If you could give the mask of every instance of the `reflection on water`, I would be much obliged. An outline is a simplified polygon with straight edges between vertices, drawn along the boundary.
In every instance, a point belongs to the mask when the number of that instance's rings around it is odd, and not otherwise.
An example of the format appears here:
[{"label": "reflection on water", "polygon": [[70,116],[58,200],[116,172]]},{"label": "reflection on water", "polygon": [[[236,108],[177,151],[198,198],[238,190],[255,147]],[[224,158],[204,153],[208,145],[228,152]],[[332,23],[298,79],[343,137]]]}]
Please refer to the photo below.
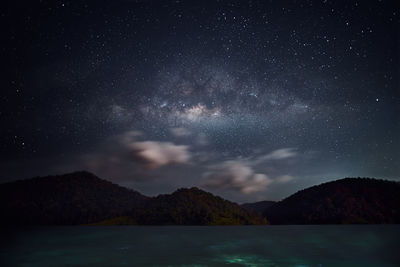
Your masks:
[{"label": "reflection on water", "polygon": [[400,266],[398,249],[400,245],[400,226],[392,225],[344,225],[342,226],[243,226],[199,227],[172,226],[158,227],[133,226],[97,227],[78,226],[74,227],[54,227],[11,230],[3,231],[0,251],[0,266],[67,266],[76,265],[85,266],[89,265],[108,266],[250,266]]}]

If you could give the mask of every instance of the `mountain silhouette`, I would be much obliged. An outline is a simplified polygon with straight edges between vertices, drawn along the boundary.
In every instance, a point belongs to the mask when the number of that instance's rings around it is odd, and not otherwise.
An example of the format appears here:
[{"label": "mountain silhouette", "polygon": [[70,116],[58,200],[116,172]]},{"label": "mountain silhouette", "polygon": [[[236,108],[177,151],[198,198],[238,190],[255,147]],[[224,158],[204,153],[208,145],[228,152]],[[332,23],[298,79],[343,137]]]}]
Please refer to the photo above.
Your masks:
[{"label": "mountain silhouette", "polygon": [[367,178],[345,178],[304,189],[273,205],[264,212],[265,217],[273,224],[347,224],[370,223],[400,223],[400,182],[382,180]]},{"label": "mountain silhouette", "polygon": [[237,204],[221,198],[203,190],[194,187],[189,189],[182,188],[171,194],[160,195],[149,200],[146,205],[141,214],[136,213],[133,217],[139,218],[138,224],[156,224],[201,225],[231,225],[266,224],[267,220],[263,219],[260,215],[255,212],[249,211],[241,207]]},{"label": "mountain silhouette", "polygon": [[148,198],[135,191],[120,186],[99,178],[88,172],[81,171],[63,175],[55,176],[39,177],[2,184],[0,186],[0,211],[3,216],[2,224],[32,225],[63,224],[82,224],[91,223],[110,218],[123,215],[135,208],[143,205]]},{"label": "mountain silhouette", "polygon": [[347,178],[314,186],[300,191],[279,202],[264,201],[239,205],[195,187],[189,189],[181,188],[170,194],[164,194],[154,197],[149,197],[99,178],[88,172],[83,171],[62,175],[41,177],[0,184],[0,212],[2,216],[1,225],[77,225],[81,224],[110,225],[225,225],[279,224],[330,224],[365,223],[400,223],[400,183],[396,182],[369,178]]},{"label": "mountain silhouette", "polygon": [[39,177],[7,183],[0,185],[0,212],[3,218],[1,224],[16,225],[62,225],[95,224],[105,225],[113,224],[182,225],[213,225],[266,224],[267,220],[257,213],[245,210],[235,203],[228,201],[197,188],[185,189],[180,189],[169,195],[160,195],[156,197],[147,197],[135,191],[120,186],[99,178],[89,172],[76,172],[68,174],[56,176]]},{"label": "mountain silhouette", "polygon": [[258,202],[241,204],[241,207],[245,208],[245,209],[254,211],[262,214],[266,212],[266,210],[275,204],[276,204],[276,201],[260,201]]}]

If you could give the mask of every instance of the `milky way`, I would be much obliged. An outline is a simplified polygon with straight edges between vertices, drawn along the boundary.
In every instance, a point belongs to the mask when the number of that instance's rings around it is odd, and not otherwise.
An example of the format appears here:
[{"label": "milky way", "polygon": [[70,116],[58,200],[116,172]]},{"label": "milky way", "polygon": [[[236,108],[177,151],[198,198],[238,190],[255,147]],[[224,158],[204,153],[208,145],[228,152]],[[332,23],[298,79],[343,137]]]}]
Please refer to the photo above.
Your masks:
[{"label": "milky way", "polygon": [[14,5],[2,12],[1,21],[9,27],[3,34],[4,75],[1,79],[4,89],[0,102],[1,143],[0,176],[2,181],[86,169],[101,177],[151,195],[169,192],[180,187],[197,186],[236,201],[279,199],[304,187],[349,176],[365,176],[399,180],[400,141],[399,98],[399,14],[394,1],[214,1],[119,1],[105,2],[73,1],[45,2],[30,3],[23,10]]}]

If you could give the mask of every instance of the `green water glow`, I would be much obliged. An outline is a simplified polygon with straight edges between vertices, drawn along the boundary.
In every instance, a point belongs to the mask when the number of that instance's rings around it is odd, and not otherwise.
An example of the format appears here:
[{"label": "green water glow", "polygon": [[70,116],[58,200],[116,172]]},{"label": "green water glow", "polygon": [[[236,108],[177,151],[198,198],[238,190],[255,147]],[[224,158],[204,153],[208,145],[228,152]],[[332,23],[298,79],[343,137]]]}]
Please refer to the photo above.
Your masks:
[{"label": "green water glow", "polygon": [[400,245],[400,225],[347,225],[345,226],[228,226],[214,227],[166,226],[162,227],[128,226],[91,227],[87,226],[67,227],[44,227],[3,231],[0,250],[0,266],[158,266],[265,266],[317,266],[321,267],[332,266],[400,266],[398,249]]}]

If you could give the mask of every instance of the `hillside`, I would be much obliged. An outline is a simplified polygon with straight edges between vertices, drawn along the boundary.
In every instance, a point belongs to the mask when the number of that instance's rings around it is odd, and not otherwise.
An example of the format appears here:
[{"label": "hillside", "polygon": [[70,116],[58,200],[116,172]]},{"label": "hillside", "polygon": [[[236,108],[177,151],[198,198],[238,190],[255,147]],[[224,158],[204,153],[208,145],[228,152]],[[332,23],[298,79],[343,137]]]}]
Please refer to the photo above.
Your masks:
[{"label": "hillside", "polygon": [[400,183],[392,181],[380,180],[368,178],[347,178],[326,183],[308,188],[300,191],[279,202],[267,209],[264,214],[269,221],[273,224],[336,224],[359,223],[400,223]]},{"label": "hillside", "polygon": [[226,200],[194,187],[189,189],[180,189],[171,194],[166,194],[155,197],[147,197],[135,191],[120,186],[99,178],[89,172],[77,172],[58,176],[40,177],[8,183],[0,184],[0,213],[2,217],[1,224],[16,225],[65,225],[88,224],[113,225],[133,224],[148,225],[231,225],[264,224],[270,223],[275,224],[335,224],[358,223],[400,223],[400,183],[396,182],[366,178],[347,178],[315,186],[302,190],[279,202],[265,201],[240,205]]},{"label": "hillside", "polygon": [[196,188],[186,189],[180,189],[170,195],[161,195],[153,198],[144,196],[137,192],[101,179],[87,172],[76,172],[69,174],[54,176],[40,177],[8,183],[0,184],[0,212],[3,218],[0,224],[17,225],[60,225],[91,224],[110,225],[133,224],[162,225],[171,224],[194,225],[266,224],[266,220],[258,214],[248,211],[233,203]]},{"label": "hillside", "polygon": [[242,208],[237,204],[226,200],[194,187],[189,189],[180,189],[169,195],[160,195],[150,200],[147,205],[144,212],[140,217],[141,219],[140,224],[171,224],[194,225],[231,225],[254,224],[265,224],[268,222],[255,212],[248,211]]},{"label": "hillside", "polygon": [[58,176],[40,177],[2,184],[0,186],[0,211],[3,218],[1,224],[28,225],[67,224],[84,224],[91,223],[125,214],[129,211],[143,205],[148,198],[135,191],[131,190],[101,179],[90,173],[86,172],[76,172]]}]

